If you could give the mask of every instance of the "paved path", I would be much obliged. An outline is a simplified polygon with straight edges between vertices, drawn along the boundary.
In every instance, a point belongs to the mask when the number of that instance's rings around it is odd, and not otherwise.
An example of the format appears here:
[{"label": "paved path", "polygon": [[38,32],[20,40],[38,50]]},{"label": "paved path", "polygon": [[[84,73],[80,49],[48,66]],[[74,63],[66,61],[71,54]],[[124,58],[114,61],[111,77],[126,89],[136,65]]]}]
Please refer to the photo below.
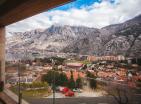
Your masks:
[{"label": "paved path", "polygon": [[[75,98],[78,97],[98,97],[103,96],[103,92],[88,92],[84,91],[86,92],[83,91],[82,93],[76,93],[75,91]],[[68,98],[64,95],[66,94],[58,93],[60,92],[56,93],[55,92],[55,97],[58,98]],[[53,98],[53,94],[47,97],[44,98]]]}]

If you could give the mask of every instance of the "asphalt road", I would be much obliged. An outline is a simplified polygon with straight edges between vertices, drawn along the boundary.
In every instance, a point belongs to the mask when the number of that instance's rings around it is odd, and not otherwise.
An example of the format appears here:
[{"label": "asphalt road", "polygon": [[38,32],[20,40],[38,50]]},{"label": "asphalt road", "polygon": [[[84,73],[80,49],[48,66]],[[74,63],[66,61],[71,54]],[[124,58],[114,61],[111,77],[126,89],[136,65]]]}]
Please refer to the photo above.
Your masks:
[{"label": "asphalt road", "polygon": [[[56,98],[55,102],[56,100],[56,103],[54,104],[117,104],[113,98],[114,97],[86,97],[88,98],[84,97],[82,98]],[[31,100],[31,98],[27,100],[30,104],[53,104],[52,99],[53,98],[38,98],[34,99],[32,98]],[[135,101],[130,104],[141,104],[141,97],[137,97],[133,100]]]}]

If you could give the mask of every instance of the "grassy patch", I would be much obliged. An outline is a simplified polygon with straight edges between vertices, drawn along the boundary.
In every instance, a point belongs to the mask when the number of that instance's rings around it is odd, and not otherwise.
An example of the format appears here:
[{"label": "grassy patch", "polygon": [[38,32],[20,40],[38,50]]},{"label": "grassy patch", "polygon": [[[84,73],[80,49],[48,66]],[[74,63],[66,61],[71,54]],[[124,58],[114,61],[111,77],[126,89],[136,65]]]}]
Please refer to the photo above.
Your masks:
[{"label": "grassy patch", "polygon": [[32,90],[26,91],[22,91],[23,96],[26,97],[41,97],[50,95],[51,91],[50,93],[47,89],[41,89],[39,90]]},{"label": "grassy patch", "polygon": [[[25,99],[29,97],[40,97],[40,98],[45,96],[49,96],[51,93],[52,92],[48,90],[50,89],[39,89],[37,90],[23,90],[22,93],[23,98],[25,98]],[[16,87],[11,87],[11,91],[12,91],[16,94],[18,95],[18,91]]]}]

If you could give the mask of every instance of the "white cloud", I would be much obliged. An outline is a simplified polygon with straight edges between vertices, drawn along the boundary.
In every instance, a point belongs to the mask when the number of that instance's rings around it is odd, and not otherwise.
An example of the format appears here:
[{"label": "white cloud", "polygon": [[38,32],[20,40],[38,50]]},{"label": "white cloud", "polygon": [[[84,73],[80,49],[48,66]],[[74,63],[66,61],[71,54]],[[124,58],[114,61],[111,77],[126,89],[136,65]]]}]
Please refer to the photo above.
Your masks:
[{"label": "white cloud", "polygon": [[69,10],[66,11],[56,10],[51,11],[42,13],[37,15],[21,21],[8,26],[7,29],[9,31],[25,31],[34,29],[39,28],[46,28],[50,26],[55,23],[65,25],[81,25],[85,26],[92,27],[100,28],[111,24],[115,24],[123,22],[136,16],[140,14],[141,14],[141,0],[115,0],[115,3],[111,4],[112,3],[108,2],[112,0],[102,0],[102,2],[100,3],[95,3],[90,6],[84,7],[80,8],[82,9],[73,8]]}]

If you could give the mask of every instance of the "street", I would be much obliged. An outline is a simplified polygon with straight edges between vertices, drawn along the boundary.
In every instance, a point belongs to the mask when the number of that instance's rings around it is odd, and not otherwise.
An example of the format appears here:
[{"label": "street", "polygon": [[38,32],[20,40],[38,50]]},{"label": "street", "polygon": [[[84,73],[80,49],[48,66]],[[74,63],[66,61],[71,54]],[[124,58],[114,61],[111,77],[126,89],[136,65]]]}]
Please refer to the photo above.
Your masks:
[{"label": "street", "polygon": [[[83,97],[79,98],[56,98],[56,104],[117,104],[113,98],[114,97]],[[29,104],[52,104],[53,102],[52,103],[52,98],[41,98],[31,99],[31,97],[28,101],[31,103]],[[134,102],[130,104],[141,104],[141,101],[140,96],[137,96],[134,100]]]}]

